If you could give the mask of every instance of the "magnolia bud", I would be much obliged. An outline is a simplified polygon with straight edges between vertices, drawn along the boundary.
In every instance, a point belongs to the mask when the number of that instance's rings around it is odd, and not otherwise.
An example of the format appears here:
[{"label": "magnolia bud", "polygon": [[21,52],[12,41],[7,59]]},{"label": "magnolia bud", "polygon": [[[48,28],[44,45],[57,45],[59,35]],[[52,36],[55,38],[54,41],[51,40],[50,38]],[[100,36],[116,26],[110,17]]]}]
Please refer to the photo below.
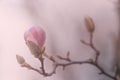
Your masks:
[{"label": "magnolia bud", "polygon": [[33,55],[37,58],[41,56],[42,56],[42,55],[41,51],[45,41],[46,36],[44,30],[42,28],[38,27],[33,27],[31,28],[27,31],[25,32],[24,37],[25,40],[28,47]]},{"label": "magnolia bud", "polygon": [[16,55],[16,58],[19,64],[24,64],[25,62],[25,60],[22,56]]},{"label": "magnolia bud", "polygon": [[27,31],[24,33],[24,38],[27,44],[28,41],[32,41],[34,43],[41,49],[43,46],[45,41],[46,35],[44,31],[41,27],[33,27],[31,28]]},{"label": "magnolia bud", "polygon": [[88,32],[93,33],[95,29],[95,25],[91,17],[88,16],[84,18],[86,27],[87,27]]}]

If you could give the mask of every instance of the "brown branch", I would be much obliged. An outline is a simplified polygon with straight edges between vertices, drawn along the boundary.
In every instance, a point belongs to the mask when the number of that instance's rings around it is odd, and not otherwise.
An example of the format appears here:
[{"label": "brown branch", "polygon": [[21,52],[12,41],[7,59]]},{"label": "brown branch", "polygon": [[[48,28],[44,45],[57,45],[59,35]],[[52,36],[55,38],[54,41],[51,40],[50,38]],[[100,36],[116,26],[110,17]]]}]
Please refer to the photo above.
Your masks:
[{"label": "brown branch", "polygon": [[56,55],[55,57],[61,60],[68,61],[66,62],[71,62],[70,55],[70,53],[69,50],[66,56],[67,57],[63,57],[59,55]]},{"label": "brown branch", "polygon": [[44,58],[40,58],[39,61],[40,59],[41,65],[40,69],[41,69],[43,74],[45,74],[44,63]]},{"label": "brown branch", "polygon": [[39,74],[43,74],[41,71],[35,68],[31,67],[28,68],[28,69],[38,72]]},{"label": "brown branch", "polygon": [[96,54],[95,59],[95,63],[97,63],[100,53],[100,52],[95,46],[93,42],[93,33],[90,33],[90,40],[89,38],[90,42],[89,43],[83,40],[81,40],[81,44],[82,43],[87,46],[88,46],[93,49],[94,52],[95,50],[95,56]]},{"label": "brown branch", "polygon": [[[42,54],[40,54],[40,57],[35,57],[38,58],[41,64],[40,70],[39,70],[35,68],[34,68],[27,63],[24,64],[25,61],[23,57],[21,56],[17,56],[17,59],[20,65],[21,63],[22,67],[25,67],[29,69],[37,72],[42,75],[47,77],[50,76],[51,76],[56,73],[57,68],[59,67],[63,67],[63,70],[67,67],[71,65],[77,65],[88,64],[93,66],[97,68],[100,72],[99,74],[101,75],[101,74],[106,76],[114,80],[117,80],[118,70],[116,70],[116,74],[115,75],[111,75],[104,70],[98,63],[98,59],[100,54],[100,52],[95,46],[93,42],[93,34],[95,29],[95,25],[93,21],[90,17],[86,17],[86,20],[85,18],[87,28],[90,35],[89,43],[83,40],[81,40],[82,43],[87,46],[91,48],[95,53],[95,59],[91,59],[83,61],[74,61],[70,59],[70,52],[67,53],[66,57],[63,57],[59,55],[51,56],[47,55],[45,52],[45,47],[43,47],[43,49],[41,51]],[[45,70],[44,59],[47,58],[51,61],[53,62],[54,66],[53,70],[49,73],[48,74]],[[54,59],[56,58],[60,60],[66,61],[66,63],[59,63]]]},{"label": "brown branch", "polygon": [[23,66],[21,67],[25,67],[29,69],[37,72],[42,75],[47,77],[50,76],[51,76],[56,73],[56,69],[59,67],[63,67],[64,70],[67,66],[74,65],[76,64],[77,65],[81,64],[79,65],[85,64],[89,64],[95,67],[99,70],[100,70],[100,73],[98,74],[102,74],[105,75],[114,80],[117,80],[116,77],[109,74],[104,71],[103,68],[102,68],[96,63],[91,59],[88,60],[84,61],[72,61],[68,63],[54,63],[54,67],[52,71],[50,73],[46,73],[44,69],[44,66],[41,67],[42,72],[39,70],[30,66]]},{"label": "brown branch", "polygon": [[26,63],[21,64],[21,67],[24,67],[29,69],[30,70],[36,71],[37,72],[42,75],[43,74],[42,71],[39,70],[33,67],[29,64],[25,62]]},{"label": "brown branch", "polygon": [[90,34],[90,42],[89,46],[96,52],[95,63],[97,63],[100,53],[94,45],[93,40],[93,34]]},{"label": "brown branch", "polygon": [[78,64],[82,65],[80,64],[89,64],[95,67],[99,70],[100,70],[100,74],[106,75],[108,77],[112,79],[116,80],[116,77],[111,75],[104,71],[102,67],[101,67],[93,61],[91,60],[87,60],[89,61],[72,61],[68,63],[55,63],[55,66],[52,72],[50,73],[46,73],[47,75],[45,76],[53,76],[51,75],[55,74],[57,67],[63,67],[64,69],[68,66]]}]

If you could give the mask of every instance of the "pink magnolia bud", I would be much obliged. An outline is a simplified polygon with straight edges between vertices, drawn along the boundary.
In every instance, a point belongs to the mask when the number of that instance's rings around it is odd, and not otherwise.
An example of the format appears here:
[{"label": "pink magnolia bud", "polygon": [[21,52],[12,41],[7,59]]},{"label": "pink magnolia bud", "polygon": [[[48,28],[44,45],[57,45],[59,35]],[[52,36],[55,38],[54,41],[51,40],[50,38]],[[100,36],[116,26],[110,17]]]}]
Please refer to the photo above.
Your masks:
[{"label": "pink magnolia bud", "polygon": [[44,31],[41,27],[31,27],[29,30],[24,33],[24,38],[26,42],[26,43],[30,41],[31,41],[35,44],[41,49],[43,46],[45,41],[46,35]]},{"label": "pink magnolia bud", "polygon": [[46,36],[44,30],[42,28],[38,27],[33,27],[31,28],[27,31],[25,32],[24,37],[24,38],[29,49],[34,56],[34,57],[39,58],[43,57],[42,56],[42,50],[45,40]]}]

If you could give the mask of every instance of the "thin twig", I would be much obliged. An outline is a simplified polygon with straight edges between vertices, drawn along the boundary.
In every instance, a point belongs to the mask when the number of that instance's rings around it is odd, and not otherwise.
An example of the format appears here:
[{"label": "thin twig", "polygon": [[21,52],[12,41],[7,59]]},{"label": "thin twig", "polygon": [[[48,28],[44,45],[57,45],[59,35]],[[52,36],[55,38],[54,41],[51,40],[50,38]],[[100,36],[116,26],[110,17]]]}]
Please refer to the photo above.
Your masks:
[{"label": "thin twig", "polygon": [[44,63],[44,58],[41,58],[39,59],[41,63],[41,67],[40,67],[43,73],[44,74],[45,74]]},{"label": "thin twig", "polygon": [[80,65],[83,64],[89,64],[95,67],[99,70],[100,70],[100,73],[105,75],[109,77],[110,78],[115,80],[116,77],[113,76],[107,73],[102,69],[104,68],[102,68],[97,64],[91,61],[73,61],[69,63],[56,63],[54,68],[52,72],[50,73],[46,73],[50,76],[53,75],[55,72],[58,66],[59,68],[60,66],[64,68],[71,65],[80,64]]},{"label": "thin twig", "polygon": [[95,63],[97,63],[100,53],[94,45],[93,40],[93,34],[90,34],[90,45],[89,46],[96,52]]},{"label": "thin twig", "polygon": [[42,71],[39,70],[26,63],[25,64],[21,64],[21,67],[25,67],[29,69],[30,70],[36,71],[37,72],[42,75],[43,74]]}]

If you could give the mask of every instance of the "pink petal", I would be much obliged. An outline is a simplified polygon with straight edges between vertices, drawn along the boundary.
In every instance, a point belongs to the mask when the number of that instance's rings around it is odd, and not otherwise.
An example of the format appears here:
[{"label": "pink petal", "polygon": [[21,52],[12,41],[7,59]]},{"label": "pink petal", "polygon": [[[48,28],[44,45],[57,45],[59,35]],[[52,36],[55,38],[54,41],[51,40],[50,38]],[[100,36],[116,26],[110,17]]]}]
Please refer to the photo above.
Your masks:
[{"label": "pink petal", "polygon": [[25,32],[24,37],[25,41],[27,42],[29,40],[33,42],[37,45],[38,45],[40,49],[44,44],[46,36],[45,32],[44,31],[41,27],[32,27],[27,31]]}]

